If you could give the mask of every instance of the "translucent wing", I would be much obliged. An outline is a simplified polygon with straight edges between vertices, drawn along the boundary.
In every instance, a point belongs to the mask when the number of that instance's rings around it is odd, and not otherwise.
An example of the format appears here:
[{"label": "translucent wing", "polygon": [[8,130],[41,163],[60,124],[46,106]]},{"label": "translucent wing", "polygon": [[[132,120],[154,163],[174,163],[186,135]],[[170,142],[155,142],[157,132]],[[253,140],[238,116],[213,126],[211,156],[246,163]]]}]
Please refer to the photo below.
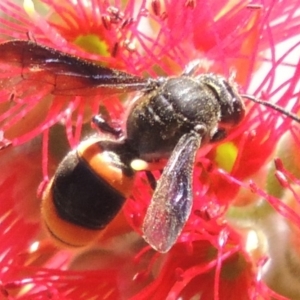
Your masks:
[{"label": "translucent wing", "polygon": [[196,154],[201,142],[201,137],[191,133],[183,136],[177,144],[161,176],[146,214],[143,226],[144,238],[153,248],[160,252],[167,252],[173,246],[182,230],[191,212],[193,198],[192,191],[192,173]]},{"label": "translucent wing", "polygon": [[139,90],[147,88],[149,84],[149,80],[120,71],[100,66],[96,64],[76,57],[50,48],[39,45],[30,41],[15,40],[0,44],[0,89],[5,89],[9,87],[13,87],[21,82],[24,85],[44,86],[49,85],[49,90],[51,94],[58,95],[76,95],[81,96],[94,95],[103,90],[110,92],[120,92],[134,90]]},{"label": "translucent wing", "polygon": [[[0,149],[12,144],[21,144],[33,138],[58,122],[63,121],[68,127],[68,139],[73,143],[72,131],[70,127],[75,119],[76,110],[85,108],[81,115],[85,117],[98,112],[98,108],[107,95],[133,91],[148,90],[155,86],[155,80],[147,79],[104,67],[77,57],[28,41],[15,40],[0,44]],[[113,96],[110,100],[113,108],[120,104]],[[76,118],[76,126],[79,134],[81,126],[81,118]]]}]

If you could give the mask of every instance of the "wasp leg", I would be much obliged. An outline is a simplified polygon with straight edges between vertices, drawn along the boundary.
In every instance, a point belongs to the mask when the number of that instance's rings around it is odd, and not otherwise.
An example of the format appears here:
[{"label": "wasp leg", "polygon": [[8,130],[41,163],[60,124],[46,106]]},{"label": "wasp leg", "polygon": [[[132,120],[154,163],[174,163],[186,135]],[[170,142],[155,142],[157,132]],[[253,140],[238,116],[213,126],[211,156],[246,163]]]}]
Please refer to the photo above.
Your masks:
[{"label": "wasp leg", "polygon": [[211,142],[217,142],[224,139],[225,137],[226,139],[227,134],[226,129],[220,128],[214,133],[214,134],[211,138]]},{"label": "wasp leg", "polygon": [[100,131],[112,134],[113,135],[118,138],[122,136],[123,136],[123,132],[121,128],[115,128],[110,125],[101,115],[97,115],[93,117],[92,122]]},{"label": "wasp leg", "polygon": [[155,191],[157,184],[157,182],[155,178],[151,172],[147,170],[146,169],[145,174],[146,176],[150,186],[153,191]]}]

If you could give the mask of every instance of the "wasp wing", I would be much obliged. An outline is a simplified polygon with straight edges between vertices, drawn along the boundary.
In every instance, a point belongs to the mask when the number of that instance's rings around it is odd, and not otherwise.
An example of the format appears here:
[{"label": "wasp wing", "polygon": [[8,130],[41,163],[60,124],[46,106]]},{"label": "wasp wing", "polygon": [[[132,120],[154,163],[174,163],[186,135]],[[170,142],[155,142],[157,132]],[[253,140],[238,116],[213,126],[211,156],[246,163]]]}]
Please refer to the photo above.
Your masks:
[{"label": "wasp wing", "polygon": [[192,176],[196,153],[201,144],[201,137],[193,133],[183,135],[174,149],[170,158],[159,180],[155,191],[145,217],[143,227],[144,238],[153,248],[160,252],[167,252],[173,246],[182,230],[191,212],[193,195],[192,190]]},{"label": "wasp wing", "polygon": [[30,41],[15,40],[0,44],[0,89],[7,89],[21,83],[25,86],[49,86],[49,90],[51,94],[64,96],[71,95],[84,96],[95,95],[104,89],[106,93],[112,92],[112,93],[145,89],[149,88],[149,80],[123,72],[98,65],[94,63],[62,52],[51,48],[42,46]]}]

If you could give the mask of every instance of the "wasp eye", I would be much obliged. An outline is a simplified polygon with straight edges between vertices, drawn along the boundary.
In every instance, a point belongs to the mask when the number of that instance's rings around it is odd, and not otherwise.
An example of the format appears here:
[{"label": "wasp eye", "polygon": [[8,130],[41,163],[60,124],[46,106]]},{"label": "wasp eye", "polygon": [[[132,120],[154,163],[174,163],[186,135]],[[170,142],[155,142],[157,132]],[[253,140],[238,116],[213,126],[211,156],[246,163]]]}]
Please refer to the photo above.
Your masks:
[{"label": "wasp eye", "polygon": [[227,127],[236,125],[244,118],[245,110],[243,100],[233,84],[232,84],[222,76],[214,74],[205,74],[199,77],[211,90],[212,90],[216,97],[220,106],[220,122]]},{"label": "wasp eye", "polygon": [[222,102],[221,107],[221,122],[230,125],[234,126],[241,122],[242,119],[244,118],[245,112],[244,104],[242,99],[238,93],[234,91],[233,90],[230,86],[227,86],[230,88],[226,89],[226,91],[227,95],[226,96],[226,103]]}]

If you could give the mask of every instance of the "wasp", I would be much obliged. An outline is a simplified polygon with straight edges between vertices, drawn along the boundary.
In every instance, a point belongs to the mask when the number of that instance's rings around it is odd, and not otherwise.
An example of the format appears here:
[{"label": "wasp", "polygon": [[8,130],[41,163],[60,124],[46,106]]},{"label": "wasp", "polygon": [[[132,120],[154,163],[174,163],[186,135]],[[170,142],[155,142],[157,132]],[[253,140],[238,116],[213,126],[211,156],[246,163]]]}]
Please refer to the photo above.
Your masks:
[{"label": "wasp", "polygon": [[95,116],[92,121],[101,131],[109,134],[112,138],[97,136],[84,140],[62,160],[43,194],[41,208],[43,219],[51,235],[58,241],[68,246],[78,247],[84,246],[97,237],[99,233],[110,223],[121,209],[125,201],[131,194],[136,173],[143,168],[137,168],[134,162],[141,161],[148,163],[158,160],[167,159],[166,165],[157,184],[145,216],[142,229],[144,238],[158,252],[167,252],[175,243],[190,215],[193,202],[193,170],[197,151],[203,145],[224,139],[230,129],[238,125],[245,115],[244,97],[279,111],[300,123],[297,116],[276,105],[239,93],[234,81],[213,73],[194,74],[199,66],[198,62],[191,62],[178,77],[144,78],[98,65],[92,62],[28,41],[15,40],[0,44],[1,58],[21,67],[23,78],[29,78],[42,70],[40,80],[52,85],[52,93],[56,95],[92,95],[104,90],[117,93],[140,92],[139,98],[133,102],[125,119],[125,130],[113,127],[100,116]]}]

